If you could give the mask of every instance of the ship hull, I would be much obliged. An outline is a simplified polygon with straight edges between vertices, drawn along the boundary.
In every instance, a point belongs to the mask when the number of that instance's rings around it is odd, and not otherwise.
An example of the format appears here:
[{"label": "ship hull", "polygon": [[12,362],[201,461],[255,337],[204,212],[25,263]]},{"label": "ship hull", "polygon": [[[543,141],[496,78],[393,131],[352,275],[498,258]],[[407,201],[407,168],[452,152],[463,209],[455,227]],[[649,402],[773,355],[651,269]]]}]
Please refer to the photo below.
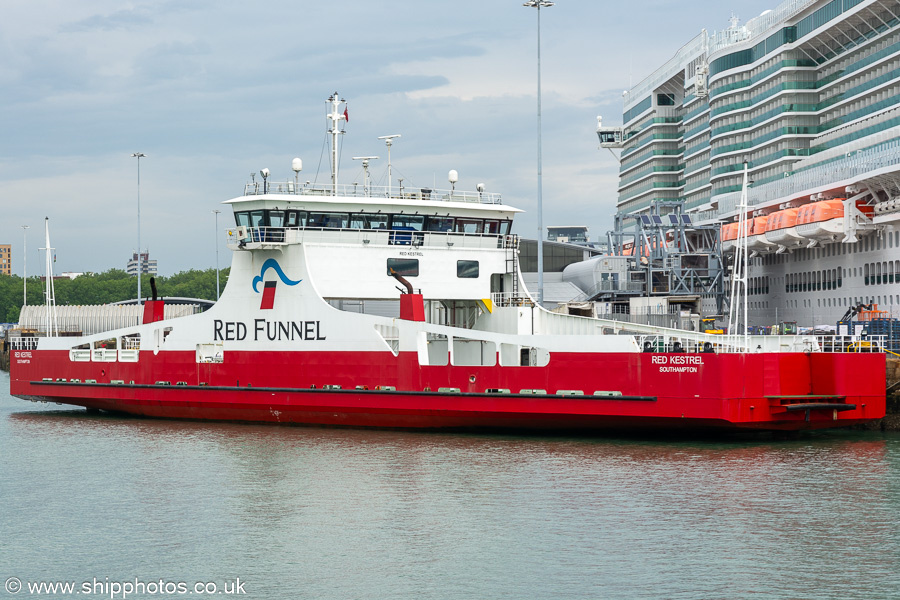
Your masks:
[{"label": "ship hull", "polygon": [[884,416],[884,354],[792,353],[744,354],[558,353],[546,367],[476,366],[420,366],[414,353],[344,352],[293,352],[231,353],[228,364],[196,363],[193,352],[148,352],[138,363],[71,363],[67,352],[49,351],[14,352],[11,389],[14,396],[148,417],[380,428],[603,431],[608,430],[803,430],[854,425]]}]

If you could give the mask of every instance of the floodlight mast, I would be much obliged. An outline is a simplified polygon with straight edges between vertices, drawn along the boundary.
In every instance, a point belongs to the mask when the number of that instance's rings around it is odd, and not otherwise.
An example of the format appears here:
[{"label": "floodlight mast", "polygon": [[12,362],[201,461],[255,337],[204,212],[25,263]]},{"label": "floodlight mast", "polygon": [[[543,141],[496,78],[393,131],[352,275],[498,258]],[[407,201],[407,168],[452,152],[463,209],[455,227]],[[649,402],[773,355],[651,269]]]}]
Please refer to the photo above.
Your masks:
[{"label": "floodlight mast", "polygon": [[361,160],[365,175],[364,192],[365,196],[368,197],[370,196],[369,174],[368,168],[370,160],[375,160],[380,158],[377,156],[365,156],[363,157],[352,157],[352,160]]},{"label": "floodlight mast", "polygon": [[141,230],[140,221],[140,159],[147,156],[140,152],[134,152],[131,157],[137,158],[137,239],[138,251],[137,298],[137,303],[139,307],[142,303],[141,283],[143,267],[141,251],[141,245],[140,234]]},{"label": "floodlight mast", "polygon": [[544,282],[543,249],[542,239],[544,234],[543,230],[542,199],[542,187],[541,126],[541,82],[540,21],[540,8],[545,7],[551,7],[555,3],[545,0],[528,0],[523,6],[537,8],[537,202],[538,236],[537,240],[538,278],[538,304],[543,305]]},{"label": "floodlight mast", "polygon": [[27,225],[22,225],[23,233],[23,306],[27,306],[27,230],[31,227]]},{"label": "floodlight mast", "polygon": [[391,198],[392,178],[391,151],[392,142],[393,138],[397,138],[401,137],[401,134],[391,134],[393,135],[379,136],[378,139],[385,140],[388,152],[388,197]]}]

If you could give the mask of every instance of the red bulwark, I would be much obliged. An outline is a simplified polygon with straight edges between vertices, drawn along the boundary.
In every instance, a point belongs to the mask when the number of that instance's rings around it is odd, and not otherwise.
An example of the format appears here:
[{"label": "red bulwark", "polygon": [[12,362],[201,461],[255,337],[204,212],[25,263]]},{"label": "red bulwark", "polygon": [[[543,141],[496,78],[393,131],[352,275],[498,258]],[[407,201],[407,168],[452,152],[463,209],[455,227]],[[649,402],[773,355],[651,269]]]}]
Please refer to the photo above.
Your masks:
[{"label": "red bulwark", "polygon": [[272,309],[274,305],[274,301],[277,282],[275,281],[269,281],[265,283],[260,309]]},{"label": "red bulwark", "polygon": [[423,297],[421,294],[411,294],[402,294],[400,298],[400,318],[406,320],[424,322],[425,320]]},{"label": "red bulwark", "polygon": [[224,363],[198,363],[196,351],[141,351],[139,362],[100,360],[74,361],[69,350],[11,350],[10,393],[15,396],[154,417],[404,428],[475,428],[584,430],[807,430],[855,425],[885,416],[885,358],[883,353],[818,353],[686,354],[622,352],[588,353],[555,352],[548,366],[420,365],[418,352],[362,351],[228,351]]},{"label": "red bulwark", "polygon": [[144,302],[143,321],[141,321],[145,324],[164,320],[164,300],[149,300]]}]

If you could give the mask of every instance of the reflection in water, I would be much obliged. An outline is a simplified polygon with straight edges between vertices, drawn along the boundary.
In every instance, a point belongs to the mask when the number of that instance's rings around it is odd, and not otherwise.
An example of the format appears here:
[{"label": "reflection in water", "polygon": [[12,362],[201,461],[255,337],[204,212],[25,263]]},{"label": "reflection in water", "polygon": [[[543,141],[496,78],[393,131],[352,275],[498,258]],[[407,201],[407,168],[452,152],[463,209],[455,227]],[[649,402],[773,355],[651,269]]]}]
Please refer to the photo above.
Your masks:
[{"label": "reflection in water", "polygon": [[900,510],[900,436],[852,432],[817,434],[794,441],[710,442],[433,434],[145,420],[92,415],[0,396],[0,497],[7,517],[0,522],[0,563],[21,579],[150,578],[220,582],[241,576],[250,597],[371,598],[734,598],[881,598],[900,588],[900,555],[895,516]]}]

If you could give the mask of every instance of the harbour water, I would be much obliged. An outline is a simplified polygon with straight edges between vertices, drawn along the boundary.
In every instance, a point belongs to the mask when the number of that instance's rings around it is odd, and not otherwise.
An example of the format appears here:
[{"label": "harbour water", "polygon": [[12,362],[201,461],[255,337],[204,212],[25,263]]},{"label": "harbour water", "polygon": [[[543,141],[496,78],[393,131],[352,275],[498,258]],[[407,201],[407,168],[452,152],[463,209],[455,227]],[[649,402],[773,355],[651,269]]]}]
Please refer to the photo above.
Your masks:
[{"label": "harbour water", "polygon": [[34,597],[35,584],[72,582],[82,598],[149,598],[229,591],[248,598],[374,599],[545,598],[709,599],[714,598],[900,598],[900,433],[822,432],[792,440],[664,440],[416,433],[145,420],[105,416],[51,404],[33,404],[9,397],[8,373],[0,377],[0,577],[3,597]]}]

